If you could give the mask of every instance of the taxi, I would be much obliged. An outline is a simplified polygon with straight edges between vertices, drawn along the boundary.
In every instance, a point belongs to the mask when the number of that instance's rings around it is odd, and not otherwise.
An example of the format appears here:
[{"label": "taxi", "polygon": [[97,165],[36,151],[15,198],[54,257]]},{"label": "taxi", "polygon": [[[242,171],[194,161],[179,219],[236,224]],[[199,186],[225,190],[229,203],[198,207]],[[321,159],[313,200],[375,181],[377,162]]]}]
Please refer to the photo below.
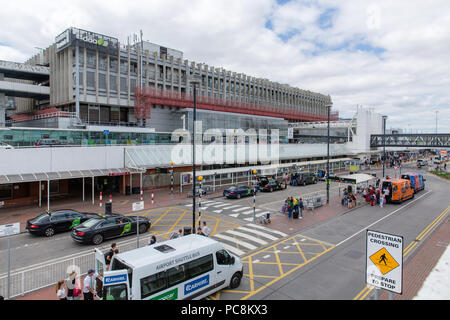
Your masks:
[{"label": "taxi", "polygon": [[127,236],[133,234],[137,234],[137,223],[139,218],[139,233],[142,234],[148,231],[152,225],[148,218],[139,216],[126,216],[115,214],[107,216],[100,216],[88,220],[73,229],[71,235],[73,240],[79,243],[84,244],[92,243],[96,245],[101,244],[104,240],[109,239]]}]

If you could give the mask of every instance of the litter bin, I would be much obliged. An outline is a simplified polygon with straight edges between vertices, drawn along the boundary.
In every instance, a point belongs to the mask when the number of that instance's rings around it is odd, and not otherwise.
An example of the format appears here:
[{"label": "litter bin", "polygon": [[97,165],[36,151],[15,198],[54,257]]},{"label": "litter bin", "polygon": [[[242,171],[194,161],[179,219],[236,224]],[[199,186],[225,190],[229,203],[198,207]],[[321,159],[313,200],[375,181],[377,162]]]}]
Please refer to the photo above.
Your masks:
[{"label": "litter bin", "polygon": [[188,235],[192,233],[192,228],[190,227],[184,227],[183,230],[183,235]]},{"label": "litter bin", "polygon": [[105,215],[109,215],[107,214],[111,215],[112,213],[112,203],[107,202],[106,204],[105,202]]}]

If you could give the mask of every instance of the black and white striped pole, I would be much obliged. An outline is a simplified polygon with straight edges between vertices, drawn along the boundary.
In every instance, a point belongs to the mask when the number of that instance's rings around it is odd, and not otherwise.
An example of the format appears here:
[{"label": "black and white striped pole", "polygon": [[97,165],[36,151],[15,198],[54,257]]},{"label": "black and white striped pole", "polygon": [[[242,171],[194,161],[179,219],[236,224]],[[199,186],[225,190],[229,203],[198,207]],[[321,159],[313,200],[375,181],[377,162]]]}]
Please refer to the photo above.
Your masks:
[{"label": "black and white striped pole", "polygon": [[202,183],[203,177],[201,176],[199,176],[198,179],[200,183],[199,194],[199,210],[198,208],[199,214],[199,227],[201,227],[201,213],[202,205],[201,201],[202,197]]},{"label": "black and white striped pole", "polygon": [[256,178],[257,170],[253,170],[253,189],[253,222],[256,222],[256,189]]},{"label": "black and white striped pole", "polygon": [[173,168],[174,162],[172,162],[170,163],[171,167],[171,202],[173,203],[173,195],[174,179],[174,175]]}]

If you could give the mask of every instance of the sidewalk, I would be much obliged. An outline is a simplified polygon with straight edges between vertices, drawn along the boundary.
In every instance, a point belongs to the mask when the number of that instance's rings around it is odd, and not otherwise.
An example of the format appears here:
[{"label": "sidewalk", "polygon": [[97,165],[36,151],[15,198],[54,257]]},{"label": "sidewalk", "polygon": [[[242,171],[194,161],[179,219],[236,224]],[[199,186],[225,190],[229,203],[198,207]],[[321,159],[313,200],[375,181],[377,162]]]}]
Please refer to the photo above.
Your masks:
[{"label": "sidewalk", "polygon": [[[151,191],[144,191],[144,209],[140,212],[161,207],[173,206],[184,203],[192,202],[192,197],[188,197],[189,188],[184,188],[187,189],[180,194],[179,190],[174,191],[173,202],[171,199],[170,189],[160,189],[154,190],[153,205]],[[43,202],[41,208],[36,204],[10,208],[0,208],[0,225],[11,223],[20,222],[21,232],[26,232],[26,221],[35,217],[44,212],[47,208],[47,203]],[[84,202],[78,198],[61,199],[51,200],[50,205],[50,211],[61,209],[72,209],[81,212],[89,212],[101,214],[105,214],[105,203],[109,202],[109,195],[104,195],[102,201],[102,207],[100,207],[98,194],[92,203],[92,198],[87,197]],[[112,195],[112,209],[113,213],[125,214],[132,213],[132,203],[140,201],[140,195]],[[202,196],[203,199],[222,196],[223,189],[217,189],[214,193]]]},{"label": "sidewalk", "polygon": [[329,203],[326,205],[326,199],[322,199],[325,205],[311,210],[303,209],[303,218],[289,220],[287,213],[283,214],[282,213],[271,216],[271,227],[285,233],[292,234],[321,222],[332,218],[349,211],[357,209],[368,204],[364,201],[357,201],[357,207],[351,208],[342,205],[340,197],[331,197]]}]

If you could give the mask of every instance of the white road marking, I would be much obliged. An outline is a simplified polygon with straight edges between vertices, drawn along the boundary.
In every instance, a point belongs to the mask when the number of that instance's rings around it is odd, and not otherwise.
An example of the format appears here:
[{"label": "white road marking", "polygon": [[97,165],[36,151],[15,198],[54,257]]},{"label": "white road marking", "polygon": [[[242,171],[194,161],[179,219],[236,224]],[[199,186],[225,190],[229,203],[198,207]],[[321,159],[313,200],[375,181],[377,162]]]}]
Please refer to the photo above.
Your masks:
[{"label": "white road marking", "polygon": [[265,241],[250,235],[233,230],[229,230],[225,232],[235,235],[239,237],[242,237],[254,242],[256,242],[262,245],[266,245],[268,243]]},{"label": "white road marking", "polygon": [[257,249],[257,247],[253,245],[241,240],[242,239],[238,239],[231,237],[227,236],[223,234],[217,234],[213,237],[229,241],[237,244],[240,246],[245,247],[248,249],[252,250]]}]

